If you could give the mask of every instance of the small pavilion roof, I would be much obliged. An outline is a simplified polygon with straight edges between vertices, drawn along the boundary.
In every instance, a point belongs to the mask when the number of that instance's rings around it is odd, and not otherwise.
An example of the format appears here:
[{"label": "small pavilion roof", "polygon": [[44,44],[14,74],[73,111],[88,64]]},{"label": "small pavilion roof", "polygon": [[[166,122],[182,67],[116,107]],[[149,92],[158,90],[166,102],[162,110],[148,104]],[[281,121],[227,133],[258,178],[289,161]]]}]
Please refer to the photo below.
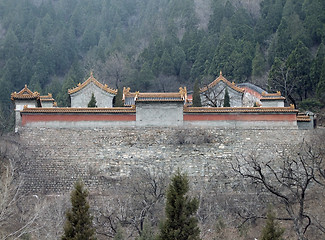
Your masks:
[{"label": "small pavilion roof", "polygon": [[82,83],[78,83],[78,86],[72,89],[70,89],[69,88],[68,93],[71,94],[75,93],[86,87],[88,84],[93,83],[100,88],[105,91],[112,94],[116,95],[117,93],[117,89],[114,89],[107,86],[107,84],[104,85],[95,79],[92,72],[91,72],[90,76],[86,81]]},{"label": "small pavilion roof", "polygon": [[179,92],[149,92],[145,93],[137,91],[138,92],[130,92],[130,88],[124,88],[123,91],[123,98],[124,102],[127,98],[133,98],[135,103],[136,102],[183,102],[187,101],[187,92],[186,87],[182,88],[183,87],[179,87]]},{"label": "small pavilion roof", "polygon": [[244,89],[243,89],[238,86],[233,82],[232,83],[229,81],[222,75],[222,71],[220,71],[220,74],[218,78],[217,78],[212,82],[208,85],[200,89],[201,94],[202,93],[215,86],[220,82],[224,82],[227,86],[236,91],[242,93],[244,92]]},{"label": "small pavilion roof", "polygon": [[33,92],[29,89],[28,88],[26,84],[25,86],[21,91],[17,93],[18,92],[13,92],[11,95],[11,99],[12,101],[17,100],[38,100],[40,96],[41,95],[37,92]]},{"label": "small pavilion roof", "polygon": [[55,100],[53,98],[51,93],[48,93],[48,95],[42,96],[40,96],[40,101],[43,102],[54,102]]},{"label": "small pavilion roof", "polygon": [[285,100],[285,97],[282,96],[280,91],[279,91],[275,93],[270,93],[262,92],[262,97],[259,99],[262,101],[266,101],[281,100]]}]

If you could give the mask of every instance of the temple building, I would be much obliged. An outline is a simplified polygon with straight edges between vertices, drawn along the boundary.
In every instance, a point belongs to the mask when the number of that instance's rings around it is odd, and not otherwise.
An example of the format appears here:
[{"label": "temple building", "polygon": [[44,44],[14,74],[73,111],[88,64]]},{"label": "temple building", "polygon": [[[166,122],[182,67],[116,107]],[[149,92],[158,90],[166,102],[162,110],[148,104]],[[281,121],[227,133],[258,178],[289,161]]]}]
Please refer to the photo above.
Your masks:
[{"label": "temple building", "polygon": [[[20,92],[10,94],[15,106],[16,118],[16,132],[21,127],[89,128],[104,127],[148,127],[152,126],[169,127],[189,126],[200,127],[245,128],[305,128],[314,128],[313,115],[300,113],[292,106],[285,107],[284,103],[285,99],[280,92],[274,93],[268,93],[262,89],[250,83],[236,84],[227,80],[220,71],[219,76],[208,85],[200,89],[202,107],[193,107],[185,87],[180,87],[178,92],[159,93],[155,92],[148,93],[140,92],[131,92],[129,88],[123,88],[123,95],[124,107],[114,107],[114,99],[118,91],[109,87],[96,80],[92,73],[88,79],[74,88],[68,90],[71,100],[71,107],[58,107],[50,93],[42,97],[38,92],[33,92],[25,86]],[[97,103],[95,108],[87,107],[93,94]],[[223,107],[226,91],[229,95],[230,107]]]},{"label": "temple building", "polygon": [[202,105],[202,106],[217,107],[223,107],[225,95],[225,93],[227,90],[230,98],[230,106],[233,107],[243,107],[244,89],[243,89],[239,87],[233,82],[229,82],[226,78],[222,76],[222,72],[220,72],[220,74],[218,78],[217,78],[212,82],[208,85],[203,88],[200,89],[200,94]]},{"label": "temple building", "polygon": [[96,80],[94,77],[92,71],[91,74],[89,78],[84,82],[83,83],[79,83],[77,87],[68,90],[69,96],[70,94],[71,103],[71,107],[74,108],[78,108],[87,107],[93,93],[97,103],[97,107],[102,107],[106,108],[113,107],[113,100],[117,93],[116,89],[109,88],[106,84],[104,85]]}]

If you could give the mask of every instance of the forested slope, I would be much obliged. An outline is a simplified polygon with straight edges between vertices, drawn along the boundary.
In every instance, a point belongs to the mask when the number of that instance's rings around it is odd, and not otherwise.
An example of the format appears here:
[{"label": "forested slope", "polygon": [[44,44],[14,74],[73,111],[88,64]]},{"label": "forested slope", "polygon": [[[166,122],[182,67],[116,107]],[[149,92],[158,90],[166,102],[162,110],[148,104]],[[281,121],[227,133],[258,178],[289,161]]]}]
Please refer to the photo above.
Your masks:
[{"label": "forested slope", "polygon": [[228,80],[239,82],[249,81],[269,90],[279,90],[289,99],[288,103],[293,103],[306,108],[320,108],[325,102],[325,48],[325,0],[264,0],[260,1],[226,0],[203,1],[199,0],[68,0],[0,0],[0,87],[1,129],[9,125],[11,112],[10,93],[22,89],[26,83],[31,90],[46,94],[51,91],[60,106],[68,106],[67,89],[83,81],[92,69],[97,78],[112,87],[130,86],[132,90],[151,91],[176,91],[181,84],[191,88],[196,79],[203,85],[214,79],[221,69]]}]

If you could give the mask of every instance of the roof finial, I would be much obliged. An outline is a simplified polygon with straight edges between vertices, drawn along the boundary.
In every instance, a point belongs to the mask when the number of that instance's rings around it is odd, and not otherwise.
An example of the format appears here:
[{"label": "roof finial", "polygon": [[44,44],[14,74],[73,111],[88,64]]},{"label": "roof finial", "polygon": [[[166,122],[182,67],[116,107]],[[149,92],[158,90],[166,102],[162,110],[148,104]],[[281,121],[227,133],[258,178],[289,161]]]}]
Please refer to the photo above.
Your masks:
[{"label": "roof finial", "polygon": [[220,76],[222,76],[222,70],[220,70]]},{"label": "roof finial", "polygon": [[93,78],[93,71],[90,72],[90,77]]}]

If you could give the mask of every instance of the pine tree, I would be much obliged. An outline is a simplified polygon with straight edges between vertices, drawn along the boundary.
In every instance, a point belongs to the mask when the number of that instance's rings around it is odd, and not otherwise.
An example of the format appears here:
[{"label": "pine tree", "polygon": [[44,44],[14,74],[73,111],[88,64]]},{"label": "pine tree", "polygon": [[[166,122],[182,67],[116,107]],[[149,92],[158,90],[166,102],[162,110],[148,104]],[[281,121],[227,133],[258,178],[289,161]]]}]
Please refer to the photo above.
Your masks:
[{"label": "pine tree", "polygon": [[264,58],[263,53],[259,44],[258,42],[255,49],[255,55],[252,61],[252,76],[256,78],[256,77],[260,77],[265,73],[266,67],[266,63]]},{"label": "pine tree", "polygon": [[153,240],[155,239],[154,234],[151,228],[150,227],[148,220],[147,222],[146,220],[144,224],[143,231],[142,230],[141,235],[137,238],[135,239],[138,240]]},{"label": "pine tree", "polygon": [[72,208],[66,212],[66,220],[64,228],[64,233],[61,239],[64,240],[97,240],[94,236],[95,231],[92,225],[92,218],[89,212],[89,205],[87,201],[88,192],[84,187],[81,181],[77,181],[71,194],[71,198]]},{"label": "pine tree", "polygon": [[194,215],[198,208],[198,199],[192,199],[186,194],[189,190],[189,181],[187,175],[180,173],[179,169],[173,177],[167,191],[167,200],[165,210],[166,215],[166,219],[163,223],[160,229],[160,232],[157,239],[160,240],[190,240],[198,240],[201,238],[199,237],[200,231],[198,225],[198,221]]},{"label": "pine tree", "polygon": [[324,58],[321,70],[321,72],[318,84],[317,83],[316,95],[319,101],[323,104],[325,104],[325,58]]},{"label": "pine tree", "polygon": [[115,97],[114,107],[124,107],[123,96],[123,91],[120,89],[118,89],[117,94]]},{"label": "pine tree", "polygon": [[92,93],[91,99],[88,104],[88,107],[97,107],[96,103],[97,103],[96,99],[94,95],[94,93]]},{"label": "pine tree", "polygon": [[309,75],[310,74],[311,60],[311,54],[309,49],[305,46],[303,42],[299,41],[294,51],[292,51],[288,58],[286,63],[288,67],[290,70],[290,77],[294,79],[295,79],[296,84],[296,91],[300,98],[299,100],[303,100],[307,98],[309,96],[306,94],[312,91]]},{"label": "pine tree", "polygon": [[312,63],[310,71],[310,77],[313,89],[313,92],[317,91],[316,90],[317,85],[320,79],[322,68],[323,63],[325,58],[325,47],[323,43],[321,43],[319,47],[316,55]]},{"label": "pine tree", "polygon": [[175,70],[173,61],[169,53],[165,50],[161,58],[160,63],[160,68],[162,73],[169,76],[172,75],[173,75],[177,72]]},{"label": "pine tree", "polygon": [[196,80],[194,85],[193,98],[193,107],[200,107],[202,106],[200,94],[200,90],[198,80]]},{"label": "pine tree", "polygon": [[224,102],[223,107],[230,107],[230,98],[229,93],[227,88],[226,87],[224,98]]},{"label": "pine tree", "polygon": [[267,215],[267,217],[266,224],[262,231],[261,240],[283,240],[282,236],[284,232],[284,229],[280,228],[276,222],[275,223],[275,218],[274,214],[270,209]]},{"label": "pine tree", "polygon": [[121,226],[119,225],[117,228],[117,230],[113,240],[124,240],[123,231]]}]

